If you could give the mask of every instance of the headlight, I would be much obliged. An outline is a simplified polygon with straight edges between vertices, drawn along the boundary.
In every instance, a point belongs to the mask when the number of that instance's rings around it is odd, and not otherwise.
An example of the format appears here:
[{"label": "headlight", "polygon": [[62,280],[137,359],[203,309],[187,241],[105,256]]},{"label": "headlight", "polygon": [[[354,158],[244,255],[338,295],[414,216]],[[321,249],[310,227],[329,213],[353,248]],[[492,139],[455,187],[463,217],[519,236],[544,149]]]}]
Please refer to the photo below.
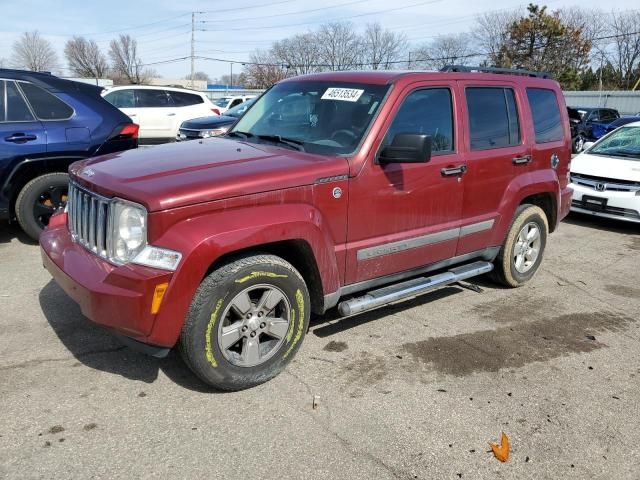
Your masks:
[{"label": "headlight", "polygon": [[202,138],[208,138],[214,136],[218,136],[223,134],[226,133],[229,128],[229,126],[225,126],[225,127],[216,128],[216,129],[207,130],[203,130],[199,132],[199,136]]},{"label": "headlight", "polygon": [[175,271],[181,259],[181,253],[171,250],[153,246],[147,244],[147,211],[143,206],[119,199],[113,199],[111,207],[111,217],[110,222],[111,228],[109,246],[109,256],[111,261],[117,264],[134,263],[150,267]]},{"label": "headlight", "polygon": [[147,213],[145,208],[137,204],[117,199],[113,201],[111,208],[111,228],[109,256],[113,262],[122,264],[132,261],[144,248],[146,244],[147,230]]}]

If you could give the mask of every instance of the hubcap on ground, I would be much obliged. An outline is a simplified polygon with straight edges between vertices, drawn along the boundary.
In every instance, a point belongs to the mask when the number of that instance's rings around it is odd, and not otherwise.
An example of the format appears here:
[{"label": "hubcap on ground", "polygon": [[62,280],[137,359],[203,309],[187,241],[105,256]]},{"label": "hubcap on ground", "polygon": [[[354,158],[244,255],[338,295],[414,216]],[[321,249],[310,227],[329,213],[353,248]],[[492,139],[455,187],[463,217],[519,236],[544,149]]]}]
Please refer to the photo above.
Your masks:
[{"label": "hubcap on ground", "polygon": [[218,333],[218,345],[224,357],[232,364],[242,367],[250,367],[259,365],[265,362],[275,354],[286,337],[290,321],[291,306],[285,294],[278,288],[272,285],[255,285],[245,289],[235,296],[227,306],[222,315]]},{"label": "hubcap on ground", "polygon": [[541,244],[541,235],[539,226],[533,222],[528,222],[521,230],[514,245],[513,258],[515,269],[520,273],[525,273],[531,269],[539,256]]},{"label": "hubcap on ground", "polygon": [[585,142],[583,137],[582,136],[578,136],[578,137],[576,140],[576,150],[577,152],[581,152],[583,150],[584,144]]},{"label": "hubcap on ground", "polygon": [[33,211],[34,213],[34,218],[41,228],[43,228],[48,225],[50,217],[57,209],[62,208],[66,205],[68,192],[68,187],[66,186],[49,186],[41,192],[34,205]]}]

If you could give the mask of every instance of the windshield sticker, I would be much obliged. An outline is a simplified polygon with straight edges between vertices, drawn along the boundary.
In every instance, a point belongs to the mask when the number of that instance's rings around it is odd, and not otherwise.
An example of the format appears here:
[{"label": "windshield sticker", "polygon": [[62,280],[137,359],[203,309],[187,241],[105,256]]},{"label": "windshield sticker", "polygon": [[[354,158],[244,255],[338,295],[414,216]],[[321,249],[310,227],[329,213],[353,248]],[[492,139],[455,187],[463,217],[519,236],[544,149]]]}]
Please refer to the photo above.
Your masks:
[{"label": "windshield sticker", "polygon": [[365,91],[361,89],[357,89],[341,88],[332,87],[327,89],[321,98],[323,100],[333,100],[353,102],[357,102],[360,97]]}]

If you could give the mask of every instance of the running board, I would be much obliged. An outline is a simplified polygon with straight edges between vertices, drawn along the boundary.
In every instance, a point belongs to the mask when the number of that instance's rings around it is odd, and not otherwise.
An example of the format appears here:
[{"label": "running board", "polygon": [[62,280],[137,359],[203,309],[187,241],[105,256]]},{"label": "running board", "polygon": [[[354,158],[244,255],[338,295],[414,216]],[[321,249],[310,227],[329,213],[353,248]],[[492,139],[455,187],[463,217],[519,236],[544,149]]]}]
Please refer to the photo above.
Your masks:
[{"label": "running board", "polygon": [[490,272],[493,268],[493,264],[485,261],[479,261],[453,268],[445,272],[428,277],[420,277],[367,292],[365,295],[340,302],[338,306],[339,315],[346,316],[352,315],[390,303],[424,294],[438,288],[479,275]]}]

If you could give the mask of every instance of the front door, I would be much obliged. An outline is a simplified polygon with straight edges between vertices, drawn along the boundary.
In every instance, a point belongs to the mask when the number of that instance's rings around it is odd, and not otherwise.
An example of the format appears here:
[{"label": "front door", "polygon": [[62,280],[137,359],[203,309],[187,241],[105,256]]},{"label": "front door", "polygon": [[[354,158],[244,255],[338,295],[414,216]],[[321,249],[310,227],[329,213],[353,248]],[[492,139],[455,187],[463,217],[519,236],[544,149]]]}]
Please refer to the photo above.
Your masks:
[{"label": "front door", "polygon": [[[347,285],[415,268],[455,256],[462,205],[464,162],[458,150],[459,135],[454,105],[456,94],[456,85],[422,82],[409,87],[401,94],[401,100],[386,120],[380,138],[380,145],[376,152],[392,141],[396,133],[430,134],[432,138],[432,158],[426,163],[409,163],[377,164],[376,159],[377,153],[373,153],[357,176],[350,181],[346,281]],[[461,173],[454,173],[458,167]]]}]

